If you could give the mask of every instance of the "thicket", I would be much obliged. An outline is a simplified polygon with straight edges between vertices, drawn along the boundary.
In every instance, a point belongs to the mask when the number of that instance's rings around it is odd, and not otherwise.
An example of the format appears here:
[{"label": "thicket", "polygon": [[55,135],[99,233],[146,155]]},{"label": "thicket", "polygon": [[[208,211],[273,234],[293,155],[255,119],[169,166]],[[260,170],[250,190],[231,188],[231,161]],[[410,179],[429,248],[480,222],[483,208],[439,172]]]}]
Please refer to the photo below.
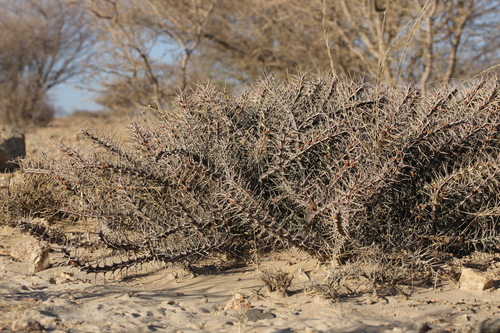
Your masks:
[{"label": "thicket", "polygon": [[[131,143],[120,143],[84,127],[78,135],[92,145],[80,148],[59,143],[60,158],[45,155],[21,161],[25,174],[58,184],[53,195],[62,204],[58,212],[74,218],[75,222],[92,219],[94,228],[86,239],[75,238],[32,223],[27,219],[17,220],[20,226],[58,244],[70,264],[90,273],[123,271],[148,262],[195,261],[208,255],[224,254],[249,258],[255,250],[263,252],[293,247],[315,258],[343,263],[366,259],[367,249],[377,250],[386,262],[412,263],[416,267],[438,253],[463,255],[475,250],[498,251],[500,243],[499,212],[499,157],[500,101],[498,80],[491,78],[456,87],[443,87],[423,96],[416,87],[394,88],[373,85],[336,76],[299,75],[284,83],[271,76],[261,79],[239,95],[207,84],[181,94],[173,108],[159,111],[159,121],[137,117],[128,127]],[[91,260],[83,254],[90,249],[100,249],[114,258]]]}]

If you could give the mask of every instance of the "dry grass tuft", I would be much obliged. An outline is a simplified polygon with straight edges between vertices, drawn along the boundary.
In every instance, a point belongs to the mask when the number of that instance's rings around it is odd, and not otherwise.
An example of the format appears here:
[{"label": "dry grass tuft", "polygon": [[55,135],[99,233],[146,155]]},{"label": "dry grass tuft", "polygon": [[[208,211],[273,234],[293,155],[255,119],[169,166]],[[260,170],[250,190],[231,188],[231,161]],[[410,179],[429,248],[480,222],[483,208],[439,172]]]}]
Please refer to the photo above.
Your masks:
[{"label": "dry grass tuft", "polygon": [[277,292],[281,294],[286,295],[288,291],[288,289],[291,285],[293,281],[293,277],[287,272],[285,272],[280,269],[275,270],[271,269],[267,269],[260,274],[260,278],[261,280],[267,288],[269,292]]}]

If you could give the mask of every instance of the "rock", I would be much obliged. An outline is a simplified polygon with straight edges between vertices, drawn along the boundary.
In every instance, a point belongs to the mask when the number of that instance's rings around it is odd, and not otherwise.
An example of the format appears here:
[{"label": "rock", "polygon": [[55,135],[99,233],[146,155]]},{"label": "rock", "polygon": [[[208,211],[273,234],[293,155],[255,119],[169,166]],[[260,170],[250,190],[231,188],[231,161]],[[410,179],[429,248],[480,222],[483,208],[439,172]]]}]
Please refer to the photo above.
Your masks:
[{"label": "rock", "polygon": [[476,331],[480,333],[500,333],[500,319],[493,319],[489,318],[491,319],[487,319],[480,323]]},{"label": "rock", "polygon": [[37,321],[32,319],[20,319],[18,320],[17,320],[12,323],[11,330],[15,332],[20,331],[42,331],[46,329]]},{"label": "rock", "polygon": [[463,314],[458,316],[457,316],[455,320],[457,322],[466,322],[470,321],[470,319],[469,315],[465,314]]},{"label": "rock", "polygon": [[463,268],[461,276],[459,282],[461,289],[470,290],[481,291],[493,287],[493,280],[490,278],[478,272],[471,268]]},{"label": "rock", "polygon": [[232,299],[228,302],[224,308],[225,311],[230,310],[235,310],[242,309],[246,310],[251,308],[251,303],[247,300],[245,299],[245,295],[241,293],[235,293]]},{"label": "rock", "polygon": [[273,319],[277,316],[276,315],[270,312],[266,311],[262,309],[254,308],[255,309],[250,309],[246,311],[245,315],[247,320],[250,321],[254,321],[268,319]]},{"label": "rock", "polygon": [[23,157],[26,155],[26,151],[24,134],[16,130],[14,127],[5,125],[0,125],[0,172],[8,171],[12,171],[18,168],[18,165],[11,161],[16,158]]},{"label": "rock", "polygon": [[22,242],[15,245],[10,252],[10,256],[15,259],[24,262],[28,262],[29,266],[29,272],[33,274],[49,267],[50,265],[50,259],[49,254],[50,248],[48,242],[31,241],[26,242]]},{"label": "rock", "polygon": [[236,300],[242,301],[245,300],[245,295],[241,293],[238,292],[234,294],[233,297]]},{"label": "rock", "polygon": [[24,262],[28,262],[31,256],[32,250],[36,247],[38,242],[35,239],[31,241],[17,243],[15,246],[14,245],[10,253],[10,255],[13,259]]},{"label": "rock", "polygon": [[29,272],[32,274],[44,270],[50,266],[50,259],[49,252],[50,248],[45,246],[41,243],[38,247],[33,249],[30,259],[29,264]]}]

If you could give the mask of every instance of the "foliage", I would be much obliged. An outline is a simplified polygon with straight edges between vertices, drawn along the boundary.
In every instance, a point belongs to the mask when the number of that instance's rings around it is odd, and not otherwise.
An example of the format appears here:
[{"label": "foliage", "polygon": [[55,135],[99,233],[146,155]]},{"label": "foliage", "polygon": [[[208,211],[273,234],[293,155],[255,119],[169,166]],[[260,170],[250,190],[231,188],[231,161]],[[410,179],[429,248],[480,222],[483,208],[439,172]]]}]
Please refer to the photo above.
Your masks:
[{"label": "foliage", "polygon": [[[80,148],[57,144],[63,159],[46,158],[22,161],[24,173],[44,174],[59,185],[63,202],[60,212],[96,220],[90,243],[66,242],[61,245],[72,264],[88,272],[121,271],[135,265],[156,261],[168,263],[186,259],[194,261],[202,255],[222,253],[247,257],[257,247],[263,251],[294,247],[320,260],[355,261],[367,247],[374,247],[391,256],[446,251],[458,255],[477,249],[495,251],[500,245],[498,214],[500,101],[498,80],[486,79],[458,87],[444,87],[425,97],[412,87],[398,89],[361,83],[338,76],[320,77],[302,74],[284,83],[270,76],[257,82],[240,96],[203,84],[193,91],[181,94],[172,110],[162,110],[160,121],[137,118],[128,127],[132,144],[123,144],[83,128],[78,135],[94,146]],[[76,250],[90,247],[108,250],[117,257],[111,262],[88,262],[79,257]]]}]

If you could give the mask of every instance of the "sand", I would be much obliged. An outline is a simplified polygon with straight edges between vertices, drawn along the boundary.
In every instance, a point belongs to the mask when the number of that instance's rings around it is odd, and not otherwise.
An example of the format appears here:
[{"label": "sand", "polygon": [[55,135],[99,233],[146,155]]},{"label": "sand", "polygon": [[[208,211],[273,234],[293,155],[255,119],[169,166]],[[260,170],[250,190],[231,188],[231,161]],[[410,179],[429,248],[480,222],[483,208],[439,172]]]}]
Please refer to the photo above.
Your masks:
[{"label": "sand", "polygon": [[[86,275],[71,267],[56,265],[64,260],[56,253],[50,253],[52,266],[34,274],[28,273],[30,264],[11,258],[10,252],[14,245],[34,239],[4,225],[0,230],[0,328],[4,331],[21,328],[41,328],[50,332],[342,332],[475,332],[480,323],[488,319],[500,318],[500,294],[497,280],[494,287],[484,291],[460,290],[455,282],[446,279],[436,287],[416,288],[408,299],[400,295],[377,298],[369,294],[332,301],[308,289],[311,279],[318,281],[323,279],[329,268],[314,261],[296,257],[288,253],[258,258],[255,263],[222,271],[209,268],[192,273],[178,268],[163,269],[146,274],[141,271],[126,277],[94,276]],[[260,278],[261,273],[270,267],[288,272],[294,277],[288,295],[268,292]]]}]

